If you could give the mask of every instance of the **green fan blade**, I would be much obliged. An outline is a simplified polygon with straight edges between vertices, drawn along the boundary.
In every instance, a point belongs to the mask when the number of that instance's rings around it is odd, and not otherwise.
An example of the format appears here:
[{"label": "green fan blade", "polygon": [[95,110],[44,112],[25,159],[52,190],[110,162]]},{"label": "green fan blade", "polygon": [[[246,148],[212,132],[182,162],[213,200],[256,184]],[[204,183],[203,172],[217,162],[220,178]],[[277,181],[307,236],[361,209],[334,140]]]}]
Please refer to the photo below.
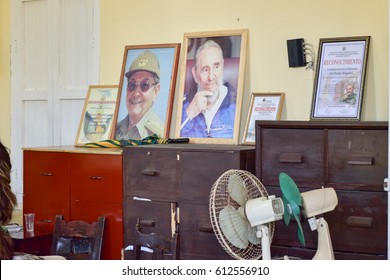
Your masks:
[{"label": "green fan blade", "polygon": [[301,195],[297,186],[293,180],[287,174],[283,172],[279,174],[279,181],[280,185],[283,195],[287,200],[290,203],[294,201],[295,205],[301,206]]},{"label": "green fan blade", "polygon": [[283,217],[285,224],[288,225],[291,219],[291,214],[289,209],[288,202],[283,195],[282,199],[284,207],[285,211],[284,209]]},{"label": "green fan blade", "polygon": [[300,218],[299,216],[294,214],[294,216],[297,222],[298,226],[298,237],[302,245],[305,246],[305,240],[303,231],[302,226],[300,222]]},{"label": "green fan blade", "polygon": [[284,220],[287,225],[289,224],[292,215],[293,215],[298,225],[298,237],[302,245],[305,246],[305,241],[302,226],[300,222],[300,207],[302,204],[302,200],[300,192],[297,186],[293,180],[287,174],[283,172],[279,174],[279,181],[281,189],[283,196],[283,202],[285,207]]},{"label": "green fan blade", "polygon": [[299,210],[299,206],[301,203],[301,196],[298,189],[296,185],[289,176],[285,173],[280,173],[279,178],[280,186],[283,194],[282,198],[285,210],[283,216],[285,224],[288,225],[291,219],[291,215],[294,214],[299,215],[300,209]]},{"label": "green fan blade", "polygon": [[291,200],[292,201],[288,201],[289,206],[290,204],[291,210],[293,215],[300,215],[300,209],[299,205],[296,204],[295,201]]}]

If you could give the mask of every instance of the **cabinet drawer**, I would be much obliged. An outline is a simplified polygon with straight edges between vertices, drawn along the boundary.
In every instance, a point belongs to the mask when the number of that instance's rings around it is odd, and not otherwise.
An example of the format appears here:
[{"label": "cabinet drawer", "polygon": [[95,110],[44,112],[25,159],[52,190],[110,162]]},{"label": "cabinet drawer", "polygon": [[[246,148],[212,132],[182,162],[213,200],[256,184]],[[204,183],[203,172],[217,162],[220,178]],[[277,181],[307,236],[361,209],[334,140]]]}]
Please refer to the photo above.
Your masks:
[{"label": "cabinet drawer", "polygon": [[139,149],[136,147],[131,147],[124,150],[125,193],[125,194],[143,197],[154,200],[165,201],[177,201],[178,197],[178,191],[177,193],[179,179],[178,174],[178,162],[179,156],[177,151],[148,148]]},{"label": "cabinet drawer", "polygon": [[344,191],[337,191],[338,201],[338,207],[333,211],[324,215],[329,225],[334,251],[355,252],[382,254],[386,254],[387,246],[387,192],[372,192],[356,191],[352,192]]},{"label": "cabinet drawer", "polygon": [[24,151],[23,156],[23,160],[24,166],[23,170],[24,190],[24,195],[28,196],[35,195],[41,197],[51,198],[55,199],[60,197],[63,200],[69,200],[70,194],[70,159],[69,154],[56,152],[46,152]]},{"label": "cabinet drawer", "polygon": [[[209,152],[202,152],[193,151],[189,152],[181,152],[181,171],[180,173],[181,181],[180,185],[181,201],[186,202],[195,202],[198,204],[208,204],[211,189],[215,181],[225,172],[231,169],[247,169],[248,165],[253,167],[250,171],[254,172],[254,155],[254,151],[238,152],[231,151]],[[249,164],[252,160],[253,164]]]},{"label": "cabinet drawer", "polygon": [[388,138],[387,130],[329,130],[328,134],[329,156],[329,184],[337,188],[355,188],[371,190],[383,190],[383,181],[387,176],[387,164],[388,157],[387,152]]},{"label": "cabinet drawer", "polygon": [[122,159],[121,155],[93,154],[83,154],[71,154],[71,163],[72,167],[71,172],[71,197],[76,200],[93,201],[99,201],[113,203],[122,203]]},{"label": "cabinet drawer", "polygon": [[180,256],[184,259],[233,259],[224,250],[218,241],[213,231],[209,215],[208,205],[185,204],[180,204]]},{"label": "cabinet drawer", "polygon": [[56,215],[63,215],[66,220],[70,218],[70,204],[69,199],[65,199],[59,196],[55,198],[48,198],[42,197],[38,195],[24,195],[23,200],[23,212],[26,213],[32,212],[35,213],[35,222],[38,223],[51,224],[54,228],[54,221]]},{"label": "cabinet drawer", "polygon": [[133,197],[126,197],[123,203],[124,234],[125,238],[124,242],[125,248],[132,243],[133,234],[138,218],[141,222],[141,232],[146,233],[158,233],[167,236],[172,236],[172,234],[176,229],[176,203],[163,202],[134,200]]},{"label": "cabinet drawer", "polygon": [[324,163],[324,138],[323,131],[319,129],[285,129],[263,128],[255,141],[259,142],[257,146],[257,153],[258,157],[256,161],[258,173],[257,175],[264,185],[279,186],[279,172],[287,172],[296,182],[300,187],[312,187],[323,183],[325,179],[323,167]]},{"label": "cabinet drawer", "polygon": [[[387,194],[383,192],[341,191],[337,191],[338,203],[335,210],[324,214],[325,219],[328,224],[334,251],[345,252],[358,252],[366,254],[386,254],[387,243]],[[298,239],[297,234],[298,227],[296,222],[292,219],[289,225],[285,225],[284,221],[280,220],[275,223],[275,232],[272,244],[278,246],[302,247]],[[318,236],[317,231],[311,231],[306,218],[302,217],[301,223],[303,228],[306,244],[306,248],[313,249],[317,249]],[[281,193],[280,188],[267,187],[267,192],[281,198]],[[300,189],[301,194],[310,189]]]}]

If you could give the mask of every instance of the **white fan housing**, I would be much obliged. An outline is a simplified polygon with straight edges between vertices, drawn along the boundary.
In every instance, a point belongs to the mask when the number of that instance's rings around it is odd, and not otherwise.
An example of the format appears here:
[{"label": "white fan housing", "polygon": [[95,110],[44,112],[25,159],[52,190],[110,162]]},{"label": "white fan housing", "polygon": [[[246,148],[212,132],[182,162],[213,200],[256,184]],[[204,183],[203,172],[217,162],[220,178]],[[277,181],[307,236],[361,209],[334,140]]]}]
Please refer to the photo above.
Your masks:
[{"label": "white fan housing", "polygon": [[226,172],[219,177],[213,185],[210,193],[209,208],[210,218],[214,232],[220,244],[229,255],[236,259],[258,259],[265,255],[270,258],[270,245],[274,232],[274,221],[282,218],[283,212],[283,204],[280,198],[270,197],[265,188],[258,178],[248,171],[238,170],[233,169]]}]

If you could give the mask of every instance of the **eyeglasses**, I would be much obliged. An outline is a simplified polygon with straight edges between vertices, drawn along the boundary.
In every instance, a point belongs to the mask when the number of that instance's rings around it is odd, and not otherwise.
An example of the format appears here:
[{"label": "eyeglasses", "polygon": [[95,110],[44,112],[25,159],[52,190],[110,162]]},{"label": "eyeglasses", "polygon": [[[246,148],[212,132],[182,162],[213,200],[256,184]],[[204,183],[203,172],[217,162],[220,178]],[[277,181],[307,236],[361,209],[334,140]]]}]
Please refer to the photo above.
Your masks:
[{"label": "eyeglasses", "polygon": [[144,79],[146,80],[142,80],[138,85],[136,82],[132,81],[129,82],[127,86],[127,90],[130,92],[134,92],[136,89],[139,84],[141,90],[143,93],[147,92],[150,88],[150,87],[155,85],[158,83],[153,83],[148,80],[149,79]]}]

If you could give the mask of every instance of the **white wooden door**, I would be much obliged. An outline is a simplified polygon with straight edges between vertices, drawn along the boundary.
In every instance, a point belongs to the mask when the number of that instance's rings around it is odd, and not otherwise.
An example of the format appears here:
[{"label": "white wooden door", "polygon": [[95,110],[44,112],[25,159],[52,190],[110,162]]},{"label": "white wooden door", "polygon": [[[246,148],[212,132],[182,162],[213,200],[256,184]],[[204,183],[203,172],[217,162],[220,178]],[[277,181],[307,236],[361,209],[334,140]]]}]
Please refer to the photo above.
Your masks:
[{"label": "white wooden door", "polygon": [[12,110],[11,145],[11,156],[13,164],[12,181],[12,186],[18,197],[18,208],[21,208],[23,191],[22,178],[22,148],[29,147],[67,145],[73,145],[78,127],[87,91],[89,85],[98,84],[99,66],[99,0],[12,0],[11,5],[11,73]]}]

